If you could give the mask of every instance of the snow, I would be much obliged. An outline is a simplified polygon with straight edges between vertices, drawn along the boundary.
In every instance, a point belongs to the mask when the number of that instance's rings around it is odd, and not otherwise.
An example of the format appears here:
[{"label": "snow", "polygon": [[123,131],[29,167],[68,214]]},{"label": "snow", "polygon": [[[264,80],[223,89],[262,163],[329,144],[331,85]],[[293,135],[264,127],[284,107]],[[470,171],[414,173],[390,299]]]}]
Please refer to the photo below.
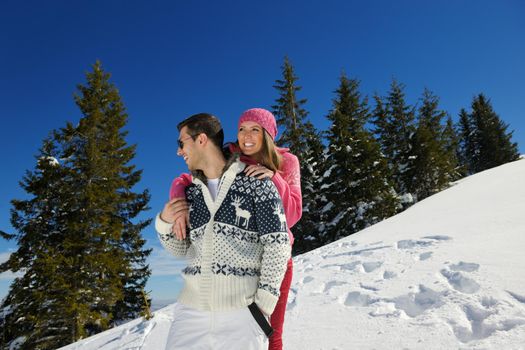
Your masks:
[{"label": "snow", "polygon": [[331,202],[330,202],[326,204],[321,211],[323,213],[330,211],[334,206],[335,205]]},{"label": "snow", "polygon": [[[294,258],[294,279],[289,296],[284,335],[284,348],[290,350],[328,349],[525,349],[525,224],[525,159],[474,175],[459,182],[452,187],[418,203],[402,213],[341,240]],[[172,317],[173,305],[156,311],[150,321],[138,319],[68,346],[62,349],[163,349]]]},{"label": "snow", "polygon": [[12,342],[9,348],[9,350],[14,350],[19,348],[26,340],[26,338],[24,337],[19,337],[12,341]]},{"label": "snow", "polygon": [[326,170],[322,176],[323,178],[327,178],[331,176],[331,172],[337,167],[336,165],[332,165],[329,169]]},{"label": "snow", "polygon": [[414,198],[413,198],[412,194],[408,193],[399,197],[400,202],[403,203],[412,203],[414,202]]},{"label": "snow", "polygon": [[58,160],[54,157],[48,156],[46,157],[40,157],[40,160],[45,161],[47,161],[50,165],[54,166],[58,166],[60,164]]}]

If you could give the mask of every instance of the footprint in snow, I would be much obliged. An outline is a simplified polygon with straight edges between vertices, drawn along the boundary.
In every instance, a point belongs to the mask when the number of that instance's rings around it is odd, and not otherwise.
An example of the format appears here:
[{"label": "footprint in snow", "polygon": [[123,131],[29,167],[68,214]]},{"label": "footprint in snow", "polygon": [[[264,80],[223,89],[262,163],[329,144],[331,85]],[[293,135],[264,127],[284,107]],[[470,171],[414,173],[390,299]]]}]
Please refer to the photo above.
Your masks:
[{"label": "footprint in snow", "polygon": [[496,332],[506,332],[518,326],[525,324],[525,319],[519,318],[494,321],[490,323],[486,321],[490,316],[498,314],[496,310],[492,311],[483,309],[473,305],[468,304],[463,307],[463,311],[467,319],[470,324],[468,328],[463,325],[459,325],[453,321],[449,321],[453,329],[455,335],[458,340],[463,343],[467,343],[474,340],[479,340],[487,338]]},{"label": "footprint in snow", "polygon": [[388,271],[388,270],[383,273],[383,278],[386,279],[391,279],[397,277],[397,274],[395,272],[391,271]]},{"label": "footprint in snow", "polygon": [[314,278],[310,276],[307,276],[303,278],[301,282],[303,284],[309,283],[310,282],[314,280]]},{"label": "footprint in snow", "polygon": [[476,282],[470,278],[466,277],[460,272],[453,272],[446,269],[442,269],[441,274],[446,278],[448,282],[454,289],[463,293],[471,294],[475,293],[480,289],[480,285]]},{"label": "footprint in snow", "polygon": [[326,264],[328,265],[324,265],[320,267],[324,269],[328,268],[332,268],[337,271],[340,271],[341,269],[341,265],[339,264]]},{"label": "footprint in snow", "polygon": [[451,237],[444,235],[433,235],[431,236],[426,236],[421,238],[426,239],[427,239],[439,241],[443,241],[452,240],[452,237]]},{"label": "footprint in snow", "polygon": [[306,265],[302,271],[303,272],[309,272],[314,270],[314,266],[311,264],[307,264],[309,265]]},{"label": "footprint in snow", "polygon": [[412,249],[426,247],[430,246],[434,244],[435,243],[431,241],[411,240],[402,240],[397,242],[397,248],[400,249],[406,250],[407,249]]},{"label": "footprint in snow", "polygon": [[421,261],[427,260],[432,257],[433,252],[424,252],[426,253],[421,253],[418,258]]},{"label": "footprint in snow", "polygon": [[343,264],[333,264],[323,265],[322,268],[333,268],[334,270],[341,271],[341,270],[346,271],[352,271],[356,269],[360,264],[361,266],[361,261],[354,261],[354,262]]},{"label": "footprint in snow", "polygon": [[442,293],[437,292],[423,285],[419,285],[419,292],[412,292],[406,295],[400,296],[387,301],[395,303],[395,309],[402,310],[410,317],[416,317],[422,314],[426,311],[433,308],[438,308],[444,304],[442,297]]},{"label": "footprint in snow", "polygon": [[517,301],[521,303],[525,304],[525,296],[517,294],[513,292],[507,290],[506,292]]},{"label": "footprint in snow", "polygon": [[450,265],[450,269],[454,271],[473,272],[478,270],[480,266],[479,264],[475,263],[467,263],[462,261],[457,264],[454,264]]},{"label": "footprint in snow", "polygon": [[387,316],[400,315],[402,310],[408,317],[415,318],[430,309],[438,308],[444,305],[443,298],[443,294],[435,291],[423,285],[419,285],[417,292],[413,292],[392,299],[386,298],[378,298],[365,294],[356,291],[348,293],[344,303],[347,306],[367,307],[377,303],[377,310],[369,314],[374,317],[383,316]]},{"label": "footprint in snow", "polygon": [[443,235],[431,235],[429,236],[425,236],[420,239],[422,240],[402,240],[397,242],[397,249],[412,249],[428,247],[433,245],[438,242],[450,240],[453,238]]},{"label": "footprint in snow", "polygon": [[360,283],[360,287],[366,290],[375,291],[376,291],[376,292],[380,290],[379,288],[373,286],[369,286],[365,285],[362,283]]},{"label": "footprint in snow", "polygon": [[369,273],[377,269],[382,266],[383,262],[379,261],[377,262],[368,262],[362,263],[363,269],[364,267],[365,272]]},{"label": "footprint in snow", "polygon": [[356,268],[361,264],[361,261],[356,261],[354,262],[341,265],[340,266],[342,270],[352,271],[357,269]]},{"label": "footprint in snow", "polygon": [[344,305],[349,306],[354,306],[365,307],[380,301],[380,299],[376,298],[374,298],[366,294],[362,294],[359,292],[349,292],[344,302]]},{"label": "footprint in snow", "polygon": [[333,288],[339,286],[345,285],[347,284],[346,282],[336,281],[330,281],[324,285],[324,288],[323,293],[327,293],[328,292]]},{"label": "footprint in snow", "polygon": [[483,296],[481,302],[482,306],[486,308],[491,308],[499,304],[499,302],[495,299],[492,297]]}]

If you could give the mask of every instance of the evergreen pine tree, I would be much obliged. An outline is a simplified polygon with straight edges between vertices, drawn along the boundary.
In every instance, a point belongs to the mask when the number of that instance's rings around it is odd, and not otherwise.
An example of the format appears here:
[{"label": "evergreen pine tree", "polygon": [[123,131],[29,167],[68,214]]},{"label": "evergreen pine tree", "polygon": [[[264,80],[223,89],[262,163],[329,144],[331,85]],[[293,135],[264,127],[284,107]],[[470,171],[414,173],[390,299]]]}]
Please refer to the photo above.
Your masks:
[{"label": "evergreen pine tree", "polygon": [[125,140],[126,132],[121,130],[126,125],[127,117],[116,87],[109,82],[109,74],[102,70],[101,64],[97,62],[86,76],[87,84],[78,86],[79,94],[74,98],[83,115],[77,127],[69,123],[46,140],[38,158],[36,169],[26,175],[20,186],[33,197],[28,200],[13,200],[12,223],[19,234],[3,235],[6,239],[17,239],[18,249],[1,267],[1,271],[23,271],[23,277],[15,279],[2,306],[6,345],[16,339],[22,340],[22,349],[53,349],[106,329],[117,321],[139,316],[145,302],[142,291],[150,273],[145,261],[150,251],[143,248],[144,242],[139,233],[150,221],[130,221],[147,208],[149,197],[147,190],[140,193],[132,192],[132,188],[140,179],[142,173],[129,163],[135,156],[135,146],[128,146]]},{"label": "evergreen pine tree", "polygon": [[333,101],[333,109],[327,118],[333,123],[327,132],[328,148],[326,164],[327,169],[324,175],[325,182],[321,188],[326,198],[323,209],[327,224],[327,241],[330,242],[353,233],[382,220],[394,214],[396,210],[396,204],[395,192],[385,176],[388,166],[386,160],[381,154],[380,147],[370,132],[364,127],[370,117],[367,100],[362,98],[359,91],[359,82],[354,79],[349,79],[343,74],[340,79],[340,84],[336,92],[336,97]]},{"label": "evergreen pine tree", "polygon": [[466,174],[466,168],[460,163],[461,156],[460,143],[460,139],[453,122],[449,114],[447,118],[444,130],[443,129],[442,137],[445,149],[447,156],[446,156],[449,161],[449,165],[452,170],[450,174],[450,181],[455,181],[465,176]]},{"label": "evergreen pine tree", "polygon": [[277,142],[279,146],[289,148],[291,153],[297,156],[300,164],[303,205],[303,214],[301,219],[292,229],[296,237],[294,245],[294,254],[315,248],[320,245],[319,230],[322,221],[319,212],[319,194],[317,190],[319,182],[319,175],[323,165],[322,141],[313,124],[306,120],[308,114],[304,107],[307,100],[298,98],[296,93],[302,89],[297,84],[298,77],[295,75],[294,68],[286,56],[282,68],[282,79],[276,81],[275,87],[280,95],[272,109],[282,133]]},{"label": "evergreen pine tree", "polygon": [[473,99],[472,106],[472,112],[470,116],[473,127],[475,150],[474,157],[471,162],[472,163],[471,172],[475,173],[519,159],[518,144],[511,141],[513,131],[507,132],[508,127],[494,111],[490,101],[482,94],[480,94]]},{"label": "evergreen pine tree", "polygon": [[72,317],[69,306],[63,302],[73,294],[70,288],[70,274],[76,273],[69,262],[71,258],[64,253],[64,238],[67,233],[67,223],[72,214],[65,205],[72,198],[71,187],[64,185],[63,179],[72,176],[70,169],[62,167],[58,160],[56,144],[51,136],[46,139],[38,157],[35,171],[27,173],[19,185],[34,198],[24,201],[12,200],[11,223],[19,233],[10,235],[3,233],[3,239],[17,239],[18,250],[11,254],[8,260],[0,266],[0,271],[10,271],[24,273],[21,277],[15,278],[1,307],[2,321],[2,348],[14,346],[11,342],[19,343],[21,349],[50,349],[59,344],[66,344],[71,341],[71,335],[65,330],[71,330]]},{"label": "evergreen pine tree", "polygon": [[136,145],[127,145],[125,138],[128,132],[120,130],[127,124],[127,115],[123,104],[115,86],[109,82],[110,75],[102,70],[101,64],[97,62],[92,73],[87,74],[87,86],[78,86],[79,93],[75,98],[77,104],[85,116],[74,134],[67,136],[74,139],[81,135],[92,135],[91,143],[87,142],[87,150],[79,153],[80,159],[87,155],[91,163],[86,167],[86,171],[96,170],[92,173],[93,180],[102,179],[101,183],[91,182],[88,187],[97,192],[106,192],[106,199],[96,193],[94,195],[100,202],[93,206],[100,211],[103,207],[108,226],[116,235],[116,248],[123,254],[122,259],[127,269],[126,273],[121,273],[120,277],[123,288],[123,296],[110,310],[115,320],[122,320],[136,318],[143,308],[144,299],[142,293],[150,273],[146,260],[151,251],[143,249],[145,242],[140,233],[151,221],[147,220],[132,224],[132,219],[147,208],[149,192],[135,193],[130,190],[140,181],[142,171],[128,164],[135,156]]},{"label": "evergreen pine tree", "polygon": [[393,79],[391,84],[390,91],[385,100],[377,96],[375,97],[376,105],[372,122],[375,126],[374,131],[381,146],[381,150],[387,159],[393,184],[396,192],[400,198],[403,206],[406,207],[413,203],[413,199],[411,194],[408,189],[409,185],[413,155],[412,154],[412,143],[411,139],[415,133],[414,118],[414,109],[405,103],[404,86]]},{"label": "evergreen pine tree", "polygon": [[[395,168],[391,163],[385,152],[390,152],[389,150],[394,147],[393,138],[389,137],[390,134],[394,132],[393,126],[389,121],[389,116],[386,108],[386,104],[383,100],[383,98],[376,93],[374,96],[375,103],[375,107],[371,115],[370,121],[372,125],[371,130],[380,146],[381,154],[387,161],[388,167],[385,171],[385,176],[389,181],[390,183],[394,184],[393,175]],[[400,204],[398,209],[402,208]]]},{"label": "evergreen pine tree", "polygon": [[433,94],[429,90],[425,89],[422,100],[422,104],[419,110],[419,116],[418,125],[415,133],[411,140],[412,144],[411,149],[411,165],[408,169],[407,173],[407,189],[414,197],[415,201],[421,200],[446,188],[455,175],[456,162],[455,153],[447,149],[448,146],[444,137],[444,128],[441,121],[446,117],[446,112],[438,109],[439,101],[438,97]]},{"label": "evergreen pine tree", "polygon": [[293,232],[297,234],[297,238],[294,243],[293,250],[294,255],[303,253],[323,245],[324,241],[323,235],[324,231],[324,223],[320,205],[323,197],[323,191],[319,189],[321,185],[321,176],[324,170],[325,149],[322,143],[320,134],[315,128],[311,122],[307,122],[304,127],[305,139],[308,146],[302,153],[301,169],[302,207],[302,219],[292,228]]},{"label": "evergreen pine tree", "polygon": [[308,113],[303,107],[308,99],[298,99],[297,93],[302,87],[296,84],[298,78],[295,74],[293,66],[286,56],[282,68],[282,80],[276,80],[276,85],[273,87],[279,91],[279,98],[276,100],[277,104],[272,107],[278,126],[283,129],[281,136],[278,138],[277,143],[279,147],[286,147],[302,161],[302,152],[306,144],[306,140],[303,128],[305,124]]},{"label": "evergreen pine tree", "polygon": [[476,146],[474,128],[471,117],[466,110],[462,108],[459,115],[459,121],[457,126],[459,139],[459,162],[461,167],[464,171],[464,174],[467,175],[471,174],[472,169],[475,168],[475,162],[477,162],[477,157],[478,151],[476,150]]}]

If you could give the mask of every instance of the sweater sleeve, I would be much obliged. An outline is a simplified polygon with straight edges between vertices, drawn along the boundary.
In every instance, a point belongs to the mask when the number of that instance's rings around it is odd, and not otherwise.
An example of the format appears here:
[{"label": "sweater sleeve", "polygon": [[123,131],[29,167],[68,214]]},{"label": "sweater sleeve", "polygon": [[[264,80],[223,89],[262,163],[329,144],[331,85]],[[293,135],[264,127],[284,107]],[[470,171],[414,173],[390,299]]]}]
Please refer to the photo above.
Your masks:
[{"label": "sweater sleeve", "polygon": [[291,255],[291,249],[290,242],[286,228],[286,220],[280,196],[272,182],[267,180],[263,180],[255,192],[255,212],[258,232],[263,249],[262,255],[260,277],[257,291],[255,297],[255,301],[261,310],[268,315],[272,314],[279,297],[279,293],[281,283],[287,268],[287,263]]},{"label": "sweater sleeve", "polygon": [[160,241],[164,248],[170,252],[174,255],[178,257],[182,257],[186,256],[190,243],[188,236],[183,240],[178,240],[172,232],[172,228],[173,224],[168,223],[164,221],[160,218],[160,214],[157,214],[155,221],[155,227]]},{"label": "sweater sleeve", "polygon": [[293,227],[300,219],[302,215],[302,200],[299,162],[297,157],[288,152],[283,154],[283,161],[282,170],[278,172],[271,178],[276,187],[282,200],[287,223],[289,228]]},{"label": "sweater sleeve", "polygon": [[170,188],[169,195],[170,200],[174,198],[178,198],[185,197],[185,191],[186,187],[190,185],[192,182],[192,177],[190,174],[184,173],[178,177],[174,179],[172,183]]}]

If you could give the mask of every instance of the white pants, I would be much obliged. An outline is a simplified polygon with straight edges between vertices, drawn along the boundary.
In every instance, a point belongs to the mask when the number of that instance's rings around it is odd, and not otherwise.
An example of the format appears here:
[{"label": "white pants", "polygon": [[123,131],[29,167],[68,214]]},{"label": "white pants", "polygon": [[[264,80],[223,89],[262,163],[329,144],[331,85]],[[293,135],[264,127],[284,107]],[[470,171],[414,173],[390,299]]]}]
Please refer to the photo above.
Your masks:
[{"label": "white pants", "polygon": [[174,312],[174,319],[169,332],[166,346],[166,350],[177,350],[181,349],[188,350],[266,350],[268,347],[268,339],[256,321],[247,307],[242,309],[237,310],[216,312],[200,311],[178,303]]}]

